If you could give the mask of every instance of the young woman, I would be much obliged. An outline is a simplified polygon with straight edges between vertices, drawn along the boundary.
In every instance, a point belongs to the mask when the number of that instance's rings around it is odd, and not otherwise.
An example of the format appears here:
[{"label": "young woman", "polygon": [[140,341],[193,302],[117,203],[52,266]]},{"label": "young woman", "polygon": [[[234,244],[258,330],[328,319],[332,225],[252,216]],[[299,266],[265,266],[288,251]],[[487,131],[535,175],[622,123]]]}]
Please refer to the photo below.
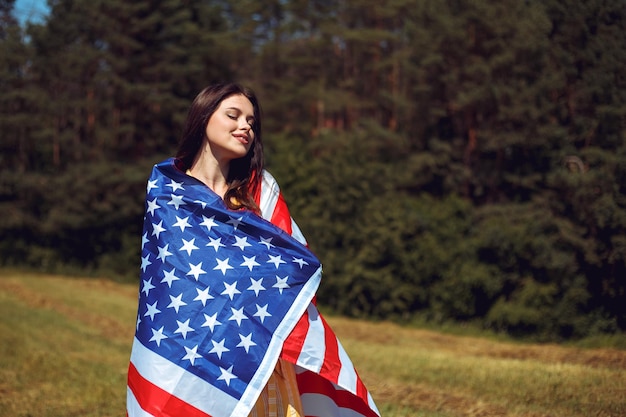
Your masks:
[{"label": "young woman", "polygon": [[188,174],[203,182],[223,199],[229,208],[234,209],[243,208],[258,211],[258,206],[252,197],[259,192],[264,163],[261,133],[261,121],[259,104],[253,92],[236,84],[218,84],[205,88],[195,99],[190,108],[182,139],[176,157],[180,168],[185,169]]},{"label": "young woman", "polygon": [[315,307],[313,300],[321,279],[321,266],[318,259],[307,249],[305,239],[290,215],[277,183],[264,167],[260,108],[253,92],[236,84],[215,84],[204,89],[192,103],[176,157],[155,165],[147,187],[138,313],[128,376],[127,416],[299,417],[307,415],[334,417],[379,416],[374,403],[336,337]]},{"label": "young woman", "polygon": [[[229,208],[234,210],[245,209],[252,210],[261,216],[261,189],[265,178],[264,188],[277,194],[278,188],[272,178],[263,170],[264,166],[260,108],[256,96],[250,89],[232,83],[212,85],[201,91],[192,104],[189,112],[182,139],[176,157],[178,167],[189,175],[199,180],[221,197]],[[280,359],[270,379],[250,415],[255,416],[303,416],[302,407],[296,383],[296,376],[293,364]],[[265,212],[268,222],[272,220],[289,233],[293,230],[291,218],[271,216],[278,211],[274,208]],[[288,214],[281,196],[278,208]]]}]

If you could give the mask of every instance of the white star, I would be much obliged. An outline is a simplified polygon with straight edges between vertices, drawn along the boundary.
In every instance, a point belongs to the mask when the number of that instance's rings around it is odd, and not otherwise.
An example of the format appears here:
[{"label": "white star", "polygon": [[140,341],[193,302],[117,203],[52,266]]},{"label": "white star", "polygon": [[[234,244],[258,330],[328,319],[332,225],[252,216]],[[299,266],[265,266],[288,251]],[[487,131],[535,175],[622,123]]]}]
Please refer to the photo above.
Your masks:
[{"label": "white star", "polygon": [[149,254],[148,254],[144,257],[142,257],[142,261],[141,268],[144,273],[147,267],[148,266],[152,264],[153,263],[149,261]]},{"label": "white star", "polygon": [[148,243],[150,241],[147,236],[147,232],[145,232],[142,237],[141,249],[143,250],[144,247],[146,243]]},{"label": "white star", "polygon": [[248,246],[252,246],[251,244],[247,243],[247,237],[243,237],[243,238],[236,236],[235,235],[236,242],[231,246],[236,246],[240,248],[242,251]]},{"label": "white star", "polygon": [[150,181],[150,179],[147,184],[147,187],[146,192],[149,193],[152,188],[158,188],[157,185],[158,180],[154,180]]},{"label": "white star", "polygon": [[212,227],[215,227],[219,225],[214,221],[215,216],[211,216],[210,219],[203,215],[203,222],[200,223],[201,226],[203,226],[207,227],[207,231],[210,232]]},{"label": "white star", "polygon": [[152,278],[152,277],[147,280],[143,280],[143,287],[142,292],[145,292],[146,298],[149,294],[149,292],[150,290],[155,288],[155,286],[151,284]]},{"label": "white star", "polygon": [[215,250],[216,253],[220,247],[225,247],[225,245],[221,243],[221,238],[213,239],[215,238],[209,237],[210,241],[206,246],[212,246]]},{"label": "white star", "polygon": [[272,239],[273,239],[272,237],[266,238],[261,237],[260,245],[261,244],[262,244],[266,246],[268,250],[275,246],[276,245],[271,244]]},{"label": "white star", "polygon": [[276,277],[277,282],[271,287],[276,288],[278,288],[280,293],[281,295],[283,290],[284,289],[289,288],[291,287],[287,284],[288,276],[281,278],[277,276]]},{"label": "white star", "polygon": [[220,294],[223,295],[228,295],[231,301],[232,301],[235,294],[240,294],[241,292],[236,288],[237,284],[237,280],[231,284],[225,283],[224,282],[225,288],[225,290]]},{"label": "white star", "polygon": [[251,336],[252,338],[252,334],[251,332],[248,336],[244,336],[240,334],[239,335],[240,339],[241,339],[240,343],[235,346],[238,347],[242,347],[245,349],[246,353],[249,353],[249,348],[257,345],[256,343],[252,341]]},{"label": "white star", "polygon": [[157,209],[161,208],[157,203],[157,198],[155,198],[151,201],[147,201],[147,206],[148,204],[147,210],[153,217],[154,215],[154,211]]},{"label": "white star", "polygon": [[233,314],[228,320],[233,320],[237,321],[238,326],[241,326],[241,321],[243,320],[247,320],[248,318],[244,315],[243,311],[243,307],[242,307],[238,310],[237,310],[232,307],[231,306],[231,310]]},{"label": "white star", "polygon": [[194,203],[197,203],[201,205],[203,209],[206,207],[207,203],[203,201],[199,200],[195,200]]},{"label": "white star", "polygon": [[159,330],[151,329],[153,334],[153,335],[149,341],[155,341],[158,347],[159,346],[162,339],[164,339],[169,338],[163,334],[164,329],[163,325]]},{"label": "white star", "polygon": [[174,268],[170,271],[164,271],[164,277],[161,281],[161,283],[165,282],[167,283],[169,288],[171,288],[172,282],[176,280],[179,280],[179,278],[175,276],[175,268]]},{"label": "white star", "polygon": [[232,373],[233,366],[232,364],[228,370],[226,370],[220,367],[221,375],[216,379],[219,380],[223,380],[225,381],[227,386],[229,386],[230,380],[233,379],[239,379],[233,374]]},{"label": "white star", "polygon": [[200,289],[196,288],[197,293],[198,293],[197,297],[195,297],[193,301],[201,301],[204,307],[205,305],[206,307],[206,301],[210,299],[211,299],[215,298],[209,294],[209,287],[208,287],[201,291]]},{"label": "white star", "polygon": [[308,262],[304,261],[302,258],[298,258],[294,257],[293,258],[292,262],[299,264],[300,268],[301,270],[303,266],[304,265],[309,265]]},{"label": "white star", "polygon": [[155,236],[155,234],[158,240],[160,233],[166,231],[166,229],[162,227],[162,225],[163,221],[161,220],[162,221],[158,224],[152,223],[153,229],[152,236]]},{"label": "white star", "polygon": [[230,224],[234,227],[235,230],[241,224],[243,217],[236,218],[228,216],[231,218],[226,222]]},{"label": "white star", "polygon": [[190,256],[192,251],[196,249],[200,249],[194,244],[195,242],[195,238],[194,238],[189,241],[182,239],[183,243],[183,246],[178,250],[181,251],[187,251],[188,255],[189,256]]},{"label": "white star", "polygon": [[221,270],[224,276],[225,275],[227,269],[233,269],[233,267],[228,264],[229,258],[224,259],[226,260],[221,260],[217,258],[216,258],[218,265],[212,269],[215,270]]},{"label": "white star", "polygon": [[189,216],[184,218],[180,218],[177,216],[175,216],[177,220],[177,222],[172,225],[175,226],[180,227],[182,233],[183,232],[186,227],[191,227],[191,226],[188,222]]},{"label": "white star", "polygon": [[170,308],[174,308],[177,314],[179,312],[179,308],[188,304],[183,301],[182,300],[182,294],[183,296],[182,292],[179,296],[175,297],[171,295],[169,295],[171,302],[167,307]]},{"label": "white star", "polygon": [[198,281],[199,275],[204,274],[207,272],[201,269],[202,265],[202,261],[196,265],[189,263],[190,268],[191,268],[189,272],[185,275],[193,275],[196,281]]},{"label": "white star", "polygon": [[205,319],[205,323],[202,324],[201,327],[210,327],[212,333],[214,331],[214,327],[218,325],[219,325],[223,324],[217,320],[217,313],[216,313],[211,316],[204,314]]},{"label": "white star", "polygon": [[219,359],[221,359],[222,353],[230,351],[230,349],[226,348],[224,345],[225,339],[223,339],[219,342],[215,342],[214,340],[211,340],[213,347],[208,353],[216,353]]},{"label": "white star", "polygon": [[244,262],[239,266],[244,266],[248,267],[251,272],[254,266],[259,266],[261,265],[259,263],[255,261],[256,256],[253,256],[249,258],[244,255],[243,258],[244,258]]},{"label": "white star", "polygon": [[150,316],[151,320],[154,321],[154,316],[159,313],[161,312],[161,311],[157,309],[157,301],[155,301],[152,305],[148,304],[147,305],[147,310],[143,317]]},{"label": "white star", "polygon": [[162,263],[164,263],[166,259],[167,256],[171,256],[173,254],[172,253],[168,251],[168,248],[169,244],[167,244],[163,247],[158,247],[159,254],[157,257],[157,259],[161,259]]},{"label": "white star", "polygon": [[140,324],[142,320],[140,318],[138,314],[136,322],[136,330],[138,330],[139,324]]},{"label": "white star", "polygon": [[257,311],[253,316],[255,317],[259,317],[259,318],[262,324],[263,323],[265,318],[273,316],[269,313],[267,311],[268,304],[262,307],[257,304],[256,303]]},{"label": "white star", "polygon": [[184,360],[189,360],[191,363],[191,365],[194,365],[195,358],[196,359],[203,357],[197,353],[198,346],[196,345],[194,348],[190,349],[185,346],[184,347],[186,351],[186,355],[181,359]]},{"label": "white star", "polygon": [[250,287],[247,288],[247,290],[252,290],[254,291],[256,296],[258,297],[259,293],[259,291],[266,290],[261,284],[263,280],[263,278],[258,278],[260,279],[256,280],[251,277],[250,276],[251,283]]},{"label": "white star", "polygon": [[180,189],[184,190],[183,183],[184,182],[181,182],[179,183],[172,180],[171,180],[170,184],[167,184],[165,185],[172,188],[172,192],[174,192]]},{"label": "white star", "polygon": [[174,205],[176,210],[178,210],[181,204],[182,205],[186,205],[186,204],[183,200],[182,202],[183,197],[182,195],[180,196],[176,196],[178,195],[171,194],[171,200],[166,204],[170,205]]},{"label": "white star", "polygon": [[195,330],[189,326],[190,319],[188,319],[184,322],[181,322],[177,320],[176,321],[178,325],[178,326],[177,330],[173,333],[180,333],[182,334],[184,339],[186,339],[186,336],[188,332],[192,332]]},{"label": "white star", "polygon": [[278,270],[280,264],[282,263],[286,263],[286,262],[282,260],[280,255],[274,256],[269,254],[270,260],[267,261],[267,263],[273,263]]}]

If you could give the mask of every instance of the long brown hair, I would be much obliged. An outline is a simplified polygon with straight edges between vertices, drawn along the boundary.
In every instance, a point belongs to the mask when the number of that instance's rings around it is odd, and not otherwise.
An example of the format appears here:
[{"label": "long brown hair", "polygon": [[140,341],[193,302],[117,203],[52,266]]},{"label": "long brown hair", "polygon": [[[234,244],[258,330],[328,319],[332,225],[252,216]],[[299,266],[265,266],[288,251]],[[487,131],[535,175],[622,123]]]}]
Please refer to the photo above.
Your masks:
[{"label": "long brown hair", "polygon": [[252,126],[255,137],[251,147],[246,156],[231,161],[227,180],[228,188],[224,196],[224,200],[228,208],[236,210],[243,208],[258,212],[259,210],[253,196],[259,193],[264,163],[263,147],[261,133],[261,109],[255,94],[252,90],[235,83],[221,83],[208,86],[197,95],[190,107],[176,156],[182,168],[186,170],[191,167],[201,147],[206,136],[206,127],[210,118],[224,99],[234,95],[242,95],[249,99],[253,107],[255,121]]}]

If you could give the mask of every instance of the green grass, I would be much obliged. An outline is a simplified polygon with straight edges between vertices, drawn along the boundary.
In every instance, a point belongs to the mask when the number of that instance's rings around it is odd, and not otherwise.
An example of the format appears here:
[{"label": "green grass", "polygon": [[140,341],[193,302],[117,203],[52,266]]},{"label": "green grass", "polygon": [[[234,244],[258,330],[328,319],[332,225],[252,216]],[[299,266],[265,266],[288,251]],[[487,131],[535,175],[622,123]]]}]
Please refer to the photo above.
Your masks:
[{"label": "green grass", "polygon": [[[592,349],[568,346],[525,344],[404,327],[388,323],[373,323],[336,317],[326,317],[348,351],[384,417],[525,416],[614,417],[626,415],[626,352],[612,348]],[[93,278],[84,279],[0,271],[0,417],[39,416],[125,416],[126,373],[135,323],[137,287]]]}]

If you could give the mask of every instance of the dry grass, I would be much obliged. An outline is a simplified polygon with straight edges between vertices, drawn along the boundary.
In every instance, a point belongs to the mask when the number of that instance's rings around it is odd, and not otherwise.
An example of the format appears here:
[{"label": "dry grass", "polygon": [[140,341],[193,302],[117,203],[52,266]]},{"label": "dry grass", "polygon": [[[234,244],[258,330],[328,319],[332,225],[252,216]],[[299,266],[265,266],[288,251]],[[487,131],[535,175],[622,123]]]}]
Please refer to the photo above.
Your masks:
[{"label": "dry grass", "polygon": [[125,382],[136,307],[136,288],[114,284],[104,280],[84,280],[38,275],[1,273],[0,281],[0,417],[31,416],[124,416]]},{"label": "dry grass", "polygon": [[[626,352],[613,349],[584,349],[550,345],[527,345],[499,342],[481,338],[452,336],[430,331],[406,328],[387,323],[371,323],[329,316],[329,322],[346,348],[385,417],[455,417],[464,416],[541,417],[626,416]],[[0,416],[124,416],[125,376],[134,328],[137,293],[136,286],[95,279],[76,279],[53,276],[0,272]]]},{"label": "dry grass", "polygon": [[353,359],[377,401],[388,407],[392,416],[411,416],[429,411],[444,416],[586,416],[626,416],[626,352],[613,349],[582,349],[552,345],[527,345],[499,342],[481,338],[452,336],[429,331],[405,328],[387,323],[369,323],[339,318],[329,320]]}]

